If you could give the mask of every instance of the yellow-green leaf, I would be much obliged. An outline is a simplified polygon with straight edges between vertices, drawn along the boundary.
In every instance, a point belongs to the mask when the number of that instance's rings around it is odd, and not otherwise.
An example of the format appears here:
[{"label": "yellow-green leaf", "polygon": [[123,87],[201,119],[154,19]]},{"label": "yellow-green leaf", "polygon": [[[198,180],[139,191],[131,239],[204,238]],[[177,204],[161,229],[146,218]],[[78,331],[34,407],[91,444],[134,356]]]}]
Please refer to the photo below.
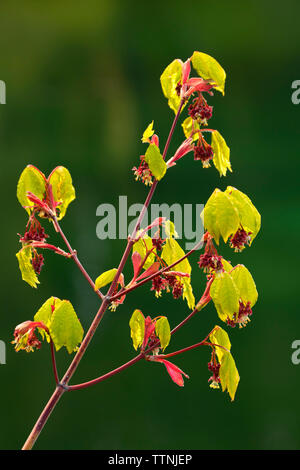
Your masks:
[{"label": "yellow-green leaf", "polygon": [[232,319],[234,314],[239,312],[239,291],[237,287],[230,274],[226,271],[217,276],[212,283],[210,290],[210,294],[215,306],[220,319],[225,322],[227,318]]},{"label": "yellow-green leaf", "polygon": [[230,161],[230,150],[221,134],[217,131],[213,131],[212,136],[211,145],[214,153],[213,158],[213,162],[216,168],[219,172],[221,176],[226,176],[227,169],[232,172]]},{"label": "yellow-green leaf", "polygon": [[149,140],[152,136],[154,133],[153,124],[153,120],[147,127],[143,134],[142,138],[142,142],[145,143],[149,142]]},{"label": "yellow-green leaf", "polygon": [[236,285],[239,290],[240,297],[244,304],[250,301],[250,306],[253,307],[257,300],[258,294],[255,283],[251,274],[245,266],[241,264],[239,264],[232,270],[231,275]]},{"label": "yellow-green leaf", "polygon": [[235,362],[230,352],[224,354],[220,368],[219,372],[221,384],[223,392],[227,390],[230,396],[232,401],[234,400],[236,391],[237,389],[240,378]]},{"label": "yellow-green leaf", "polygon": [[[182,124],[183,130],[186,138],[189,138],[191,135],[192,131],[200,129],[200,127],[197,121],[192,119],[190,116],[184,120]],[[198,140],[199,136],[198,132],[193,135],[193,141],[194,141]]]},{"label": "yellow-green leaf", "polygon": [[216,326],[213,331],[210,335],[210,339],[211,343],[222,347],[216,347],[215,350],[220,364],[222,363],[222,359],[224,355],[226,352],[223,348],[224,348],[229,351],[230,351],[231,347],[231,345],[228,334],[225,330],[218,326]]},{"label": "yellow-green leaf", "polygon": [[19,263],[19,267],[22,275],[22,279],[26,282],[31,286],[35,288],[36,288],[39,283],[38,277],[37,276],[32,265],[32,256],[31,247],[28,246],[24,246],[16,255]]},{"label": "yellow-green leaf", "polygon": [[222,259],[222,263],[224,270],[230,273],[232,271],[233,267],[230,262],[229,262],[223,258]]},{"label": "yellow-green leaf", "polygon": [[62,300],[55,308],[51,318],[51,321],[49,329],[52,340],[55,346],[56,350],[58,350],[62,347],[65,346],[70,354],[78,349],[78,345],[81,343],[83,336],[83,329],[79,320],[71,303],[66,300]]},{"label": "yellow-green leaf", "polygon": [[144,339],[145,327],[145,319],[141,311],[137,309],[133,312],[129,324],[131,331],[131,336],[135,350],[137,350],[142,344]]},{"label": "yellow-green leaf", "polygon": [[169,64],[161,75],[160,80],[163,92],[165,96],[168,100],[168,105],[176,114],[180,103],[180,98],[176,91],[176,87],[178,83],[182,78],[182,65],[178,59],[176,59],[171,63]]},{"label": "yellow-green leaf", "polygon": [[239,213],[229,197],[229,196],[218,189],[216,189],[207,202],[204,209],[204,223],[205,227],[214,238],[217,244],[219,244],[219,239],[222,235],[225,244],[231,235],[235,234],[238,229],[240,224]]},{"label": "yellow-green leaf", "polygon": [[163,352],[168,345],[170,341],[171,335],[169,322],[167,318],[168,317],[161,317],[156,321],[155,330],[156,334],[159,339]]},{"label": "yellow-green leaf", "polygon": [[258,211],[248,196],[242,192],[231,186],[228,186],[225,192],[230,198],[238,211],[240,220],[242,226],[246,232],[252,232],[250,246],[260,229],[261,223],[261,217]]},{"label": "yellow-green leaf", "polygon": [[58,206],[59,213],[58,220],[62,219],[66,212],[68,206],[75,198],[75,190],[72,184],[72,180],[71,176],[69,172],[64,166],[59,166],[54,169],[49,178],[49,182],[52,186],[53,194],[55,201],[60,203]]},{"label": "yellow-green leaf", "polygon": [[158,148],[155,144],[150,144],[145,154],[145,160],[149,166],[150,170],[154,176],[158,181],[162,179],[166,172],[167,168],[166,162],[164,160]]},{"label": "yellow-green leaf", "polygon": [[[152,240],[147,234],[144,234],[142,238],[141,238],[136,242],[134,243],[133,248],[133,252],[137,251],[140,255],[142,260],[144,259],[146,255],[146,251],[150,251],[153,247]],[[143,267],[146,269],[151,266],[155,261],[155,256],[156,248],[147,258],[147,259]]]},{"label": "yellow-green leaf", "polygon": [[206,80],[212,80],[217,86],[214,88],[219,91],[224,95],[225,82],[226,78],[226,74],[224,70],[220,64],[214,58],[207,54],[195,50],[191,58],[192,64],[199,76]]},{"label": "yellow-green leaf", "polygon": [[108,284],[112,282],[117,272],[117,270],[118,269],[114,268],[107,271],[106,271],[99,276],[97,278],[95,282],[95,289],[96,291],[100,289]]},{"label": "yellow-green leaf", "polygon": [[[62,301],[58,298],[52,296],[43,304],[35,315],[34,317],[34,321],[41,322],[49,328],[52,320],[52,315],[55,309],[59,306]],[[50,341],[50,337],[49,336],[45,331],[44,329],[40,328],[39,327],[39,332],[44,339],[44,335],[45,335],[48,342]]]},{"label": "yellow-green leaf", "polygon": [[30,213],[30,207],[33,207],[34,203],[29,200],[26,195],[27,191],[31,192],[41,200],[43,199],[45,194],[46,188],[46,179],[42,172],[32,165],[28,165],[23,171],[19,179],[17,187],[17,197],[21,205],[25,208],[28,213]]}]

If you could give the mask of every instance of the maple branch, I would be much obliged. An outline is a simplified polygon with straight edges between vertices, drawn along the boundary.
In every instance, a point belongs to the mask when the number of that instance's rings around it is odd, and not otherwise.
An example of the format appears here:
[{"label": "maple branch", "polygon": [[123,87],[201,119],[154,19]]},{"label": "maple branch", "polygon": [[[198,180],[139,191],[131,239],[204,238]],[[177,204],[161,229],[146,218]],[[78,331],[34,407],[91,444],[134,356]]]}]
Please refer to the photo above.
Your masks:
[{"label": "maple branch", "polygon": [[190,251],[173,263],[161,269],[155,273],[144,279],[138,283],[126,289],[122,290],[113,296],[111,297],[111,301],[114,301],[139,287],[152,280],[156,277],[171,269],[172,268],[188,257],[200,247],[201,247],[203,242],[203,237]]},{"label": "maple branch", "polygon": [[[77,251],[73,249],[62,229],[56,217],[55,216],[52,218],[54,226],[57,232],[60,234],[66,245],[72,258],[82,273],[85,278],[93,289],[94,291],[95,289],[95,285],[93,281],[83,266],[78,258],[77,253]],[[103,300],[104,299],[104,295],[102,294],[100,290],[95,290],[96,294]]]},{"label": "maple branch", "polygon": [[[68,389],[66,386],[76,370],[90,342],[110,303],[110,298],[114,291],[120,276],[130,253],[136,234],[139,229],[145,213],[149,206],[158,182],[159,181],[155,180],[148,194],[135,226],[132,234],[129,238],[114,279],[111,284],[106,296],[99,292],[99,296],[102,298],[102,303],[73,360],[60,383],[58,384],[56,389],[34,426],[23,447],[22,450],[30,450],[33,446],[40,434],[52,411],[62,395]],[[62,237],[72,256],[75,262],[84,276],[93,288],[95,285],[81,264],[77,256],[60,227],[55,216],[52,221]],[[165,159],[182,107],[184,103],[184,99],[182,99],[170,130],[163,153],[163,159]]]}]

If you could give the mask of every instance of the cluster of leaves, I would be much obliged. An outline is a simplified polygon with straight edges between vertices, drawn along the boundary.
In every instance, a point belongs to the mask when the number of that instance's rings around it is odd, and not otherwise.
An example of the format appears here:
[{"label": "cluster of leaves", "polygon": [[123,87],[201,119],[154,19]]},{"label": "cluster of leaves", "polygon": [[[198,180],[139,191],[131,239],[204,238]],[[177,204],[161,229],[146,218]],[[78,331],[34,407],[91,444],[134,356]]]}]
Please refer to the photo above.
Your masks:
[{"label": "cluster of leaves", "polygon": [[[104,296],[111,310],[124,303],[127,293],[149,280],[156,297],[160,297],[163,292],[171,292],[175,299],[183,297],[192,313],[198,312],[212,299],[220,320],[232,327],[247,325],[258,296],[254,280],[246,267],[240,264],[234,267],[219,254],[215,245],[219,246],[221,239],[237,252],[252,244],[260,229],[260,215],[248,196],[230,185],[224,192],[217,188],[208,200],[201,217],[206,231],[204,237],[204,251],[198,262],[200,268],[204,270],[207,279],[205,292],[196,304],[191,282],[192,269],[185,253],[178,243],[176,230],[172,222],[162,217],[156,218],[147,228],[138,230],[130,241],[133,275],[130,281],[126,282],[123,274],[116,268],[109,269],[98,276],[93,287],[97,291],[113,283],[108,296]],[[195,162],[201,160],[203,168],[208,168],[212,162],[222,177],[232,170],[230,160],[230,150],[221,134],[216,130],[207,127],[213,113],[213,107],[208,104],[204,94],[212,96],[214,90],[225,93],[225,71],[215,59],[206,54],[197,51],[185,62],[175,59],[164,71],[160,79],[163,92],[177,118],[186,107],[189,115],[181,122],[185,138],[172,157],[165,161],[166,149],[161,153],[159,146],[159,137],[155,133],[153,120],[147,127],[142,136],[142,142],[148,146],[137,167],[133,168],[135,177],[146,185],[150,185],[163,179],[171,168],[188,153],[193,152]],[[23,280],[33,287],[37,287],[38,279],[44,259],[38,249],[49,249],[65,257],[72,257],[72,253],[45,242],[48,237],[40,221],[46,219],[57,229],[57,221],[63,218],[70,203],[76,197],[70,174],[66,168],[60,166],[54,169],[48,178],[34,166],[28,165],[22,173],[18,184],[17,197],[29,216],[25,234],[19,238],[23,246],[17,255]],[[184,385],[184,377],[189,377],[166,358],[202,345],[209,346],[212,352],[208,368],[213,373],[209,379],[210,387],[226,389],[233,401],[239,381],[239,375],[232,355],[229,337],[225,330],[216,325],[203,341],[178,352],[163,354],[172,336],[167,316],[146,317],[136,308],[129,322],[134,347],[147,361],[163,363],[172,380],[180,386]],[[51,297],[44,304],[31,321],[27,321],[16,327],[14,343],[17,350],[31,351],[41,346],[35,332],[39,333],[41,338],[53,343],[57,351],[65,345],[69,353],[76,351],[83,337],[82,327],[70,302]],[[192,65],[198,77],[190,77]],[[211,136],[210,144],[205,138],[206,134]]]},{"label": "cluster of leaves", "polygon": [[[44,261],[43,255],[38,253],[38,249],[49,249],[60,255],[68,257],[72,255],[46,242],[47,235],[44,228],[39,220],[47,220],[51,223],[64,217],[68,206],[75,198],[75,192],[69,171],[61,166],[55,168],[47,178],[39,169],[32,165],[28,165],[21,174],[17,188],[17,198],[28,214],[28,220],[24,235],[19,237],[22,247],[16,255],[23,280],[31,286],[36,288],[39,283],[38,276]],[[17,351],[23,349],[29,352],[40,348],[41,344],[34,333],[36,328],[42,339],[51,340],[58,351],[64,345],[69,353],[76,351],[83,336],[83,330],[72,305],[69,301],[51,297],[43,305],[34,317],[34,321],[26,321],[16,327],[14,334],[15,338],[13,342]]]}]

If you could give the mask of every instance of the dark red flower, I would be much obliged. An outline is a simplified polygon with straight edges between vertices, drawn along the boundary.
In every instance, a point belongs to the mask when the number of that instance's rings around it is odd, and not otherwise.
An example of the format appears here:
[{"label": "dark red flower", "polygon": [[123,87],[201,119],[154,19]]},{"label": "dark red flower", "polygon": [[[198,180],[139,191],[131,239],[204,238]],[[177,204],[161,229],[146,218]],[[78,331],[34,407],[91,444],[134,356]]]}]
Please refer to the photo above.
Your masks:
[{"label": "dark red flower", "polygon": [[242,228],[240,228],[230,239],[230,246],[237,252],[242,251],[245,247],[246,244],[250,245],[249,244],[251,240],[251,236],[252,232],[248,232],[248,233]]},{"label": "dark red flower", "polygon": [[201,160],[204,168],[206,168],[210,166],[210,161],[213,157],[213,150],[211,146],[202,138],[199,138],[198,144],[194,147],[194,160]]},{"label": "dark red flower", "polygon": [[208,382],[211,382],[210,387],[213,388],[219,388],[220,380],[219,374],[220,364],[212,361],[208,363],[208,369],[212,372],[212,376],[209,378]]},{"label": "dark red flower", "polygon": [[28,352],[34,351],[34,348],[40,349],[41,343],[37,338],[35,334],[35,328],[41,328],[49,334],[48,328],[41,322],[26,321],[16,327],[14,333],[14,341],[12,341],[12,344],[15,344],[15,351],[24,350]]},{"label": "dark red flower", "polygon": [[141,162],[138,168],[133,166],[132,170],[134,173],[136,181],[141,180],[146,186],[148,185],[152,185],[153,181],[152,180],[153,176],[146,161],[144,159],[144,155],[140,156]]}]

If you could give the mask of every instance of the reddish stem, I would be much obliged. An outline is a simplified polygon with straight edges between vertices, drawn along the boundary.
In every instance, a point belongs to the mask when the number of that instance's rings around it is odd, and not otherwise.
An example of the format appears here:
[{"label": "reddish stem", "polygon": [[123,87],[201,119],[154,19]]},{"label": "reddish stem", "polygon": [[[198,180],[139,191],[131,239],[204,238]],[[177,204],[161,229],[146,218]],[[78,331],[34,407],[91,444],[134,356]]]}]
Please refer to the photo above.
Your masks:
[{"label": "reddish stem", "polygon": [[60,383],[59,382],[59,379],[58,374],[56,362],[55,353],[54,345],[52,340],[50,337],[50,339],[51,357],[53,370],[56,384]]}]

